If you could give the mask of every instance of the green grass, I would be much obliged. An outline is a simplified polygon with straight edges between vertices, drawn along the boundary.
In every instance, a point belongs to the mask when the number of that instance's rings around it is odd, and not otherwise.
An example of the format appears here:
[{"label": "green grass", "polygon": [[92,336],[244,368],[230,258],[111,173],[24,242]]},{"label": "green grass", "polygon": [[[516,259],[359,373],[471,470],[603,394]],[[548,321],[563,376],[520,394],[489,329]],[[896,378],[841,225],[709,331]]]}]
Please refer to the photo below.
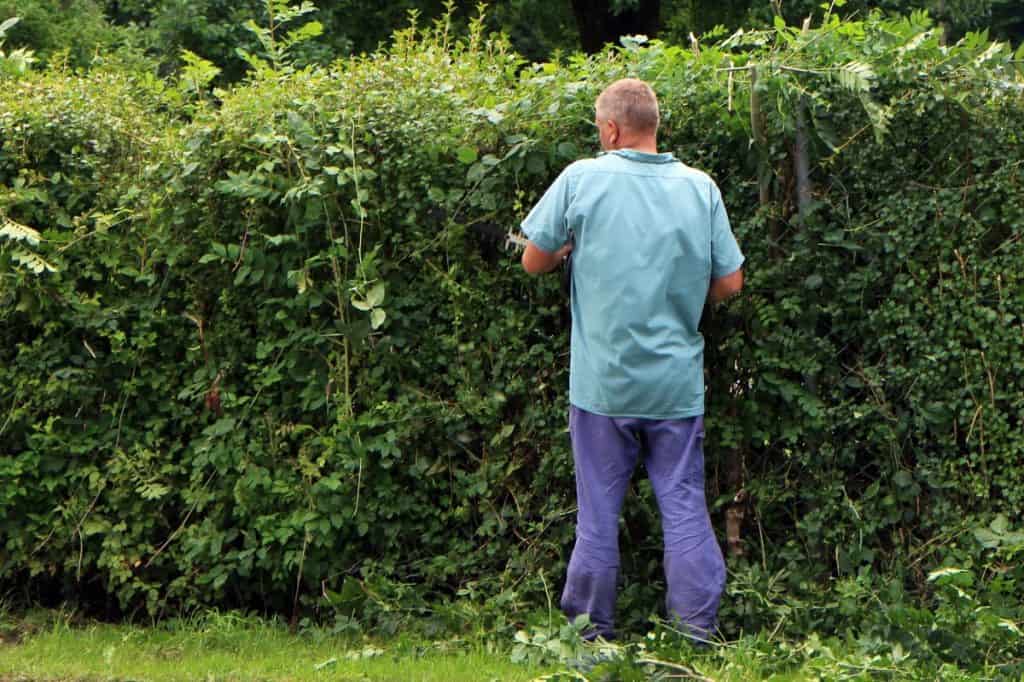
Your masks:
[{"label": "green grass", "polygon": [[512,663],[507,652],[480,641],[468,641],[456,638],[431,642],[400,638],[390,641],[290,634],[285,627],[256,619],[217,615],[198,622],[145,628],[127,625],[91,624],[71,626],[66,618],[56,618],[50,623],[34,623],[32,618],[19,619],[12,627],[10,618],[0,650],[0,681],[42,680],[79,681],[120,680],[172,681],[183,680],[332,680],[416,682],[505,681],[531,680],[545,671]]},{"label": "green grass", "polygon": [[[432,640],[408,633],[393,638],[332,635],[318,628],[293,635],[281,622],[213,612],[192,619],[172,620],[147,627],[86,622],[63,611],[37,611],[15,617],[0,610],[0,682],[195,681],[265,681],[344,680],[363,682],[510,682],[534,680],[564,668],[565,661],[595,650],[564,634],[566,625],[529,630],[533,635],[515,640],[477,630],[471,635]],[[832,680],[897,680],[967,682],[996,679],[1024,680],[1024,676],[992,668],[971,674],[952,665],[918,665],[913,659],[864,654],[847,642],[824,641],[813,635],[801,641],[785,641],[761,632],[699,651],[659,633],[605,648],[619,652],[619,660],[595,668],[590,680],[647,680],[656,670],[665,679],[703,679],[721,682]],[[582,678],[562,674],[558,682]],[[550,654],[566,646],[568,654]],[[513,654],[528,663],[513,663]]]}]

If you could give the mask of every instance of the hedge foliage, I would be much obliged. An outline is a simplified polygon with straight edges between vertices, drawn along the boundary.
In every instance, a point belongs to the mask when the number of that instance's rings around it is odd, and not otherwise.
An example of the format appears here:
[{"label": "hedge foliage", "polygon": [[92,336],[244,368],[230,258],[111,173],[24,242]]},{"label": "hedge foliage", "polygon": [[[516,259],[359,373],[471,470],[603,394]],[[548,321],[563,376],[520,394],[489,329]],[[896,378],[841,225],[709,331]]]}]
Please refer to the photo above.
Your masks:
[{"label": "hedge foliage", "polygon": [[[444,26],[400,32],[386,51],[319,69],[272,69],[208,101],[182,102],[181,93],[150,78],[107,72],[34,74],[4,85],[0,103],[0,584],[28,595],[72,597],[157,613],[205,605],[240,606],[282,612],[323,608],[356,617],[384,592],[486,595],[500,604],[539,596],[560,582],[573,534],[572,468],[566,431],[567,306],[556,279],[529,279],[502,242],[562,167],[596,151],[591,102],[605,84],[628,74],[650,80],[664,110],[661,146],[718,179],[748,262],[745,295],[708,314],[708,482],[717,527],[728,507],[745,518],[723,614],[726,631],[771,626],[837,629],[850,621],[858,586],[884,575],[893,601],[928,605],[927,570],[949,562],[976,568],[994,618],[1020,618],[1021,570],[1010,519],[1024,500],[1024,363],[1022,55],[974,34],[948,49],[924,16],[889,21],[875,16],[862,22],[744,33],[691,49],[633,43],[595,57],[531,66],[476,27],[458,40]],[[624,619],[637,623],[655,608],[660,586],[660,536],[648,486],[639,479],[624,522]],[[794,162],[806,147],[812,185],[800,200]],[[1015,558],[996,579],[979,567]]]}]

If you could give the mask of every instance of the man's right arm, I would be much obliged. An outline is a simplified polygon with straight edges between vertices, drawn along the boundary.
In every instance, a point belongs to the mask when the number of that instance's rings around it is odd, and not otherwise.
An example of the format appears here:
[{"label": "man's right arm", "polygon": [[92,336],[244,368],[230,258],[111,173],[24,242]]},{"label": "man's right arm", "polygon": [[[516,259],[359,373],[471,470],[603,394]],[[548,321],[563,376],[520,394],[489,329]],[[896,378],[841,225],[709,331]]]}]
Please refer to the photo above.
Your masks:
[{"label": "man's right arm", "polygon": [[719,278],[711,279],[707,300],[711,304],[715,304],[725,300],[737,294],[741,291],[743,284],[743,272],[741,268],[732,273]]},{"label": "man's right arm", "polygon": [[533,275],[551,272],[571,253],[573,245],[569,242],[553,252],[544,251],[531,241],[526,246],[521,262],[526,272]]},{"label": "man's right arm", "polygon": [[711,188],[711,277],[707,300],[711,304],[716,304],[739,293],[743,285],[743,275],[742,266],[745,259],[732,232],[727,213],[718,187],[712,183]]}]

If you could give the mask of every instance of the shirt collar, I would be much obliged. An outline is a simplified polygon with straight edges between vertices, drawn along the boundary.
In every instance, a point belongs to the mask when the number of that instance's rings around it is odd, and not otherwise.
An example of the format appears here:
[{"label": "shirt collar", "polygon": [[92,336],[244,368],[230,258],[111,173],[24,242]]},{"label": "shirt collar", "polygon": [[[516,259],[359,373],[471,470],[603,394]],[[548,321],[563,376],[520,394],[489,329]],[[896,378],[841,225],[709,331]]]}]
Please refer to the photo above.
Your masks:
[{"label": "shirt collar", "polygon": [[671,163],[677,161],[671,152],[659,153],[651,153],[643,152],[626,148],[628,149],[620,149],[607,152],[602,152],[602,154],[612,154],[628,160],[644,163],[651,163],[658,164]]}]

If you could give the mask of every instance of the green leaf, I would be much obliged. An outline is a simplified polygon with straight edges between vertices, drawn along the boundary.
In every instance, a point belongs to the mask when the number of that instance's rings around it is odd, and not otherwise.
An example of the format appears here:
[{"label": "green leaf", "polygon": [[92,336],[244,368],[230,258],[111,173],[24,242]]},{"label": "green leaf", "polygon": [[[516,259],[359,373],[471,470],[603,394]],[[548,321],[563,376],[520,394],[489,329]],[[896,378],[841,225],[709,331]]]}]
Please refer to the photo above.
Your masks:
[{"label": "green leaf", "polygon": [[494,434],[490,440],[490,445],[494,446],[506,439],[511,435],[515,428],[515,424],[507,424],[502,427],[498,433]]},{"label": "green leaf", "polygon": [[956,567],[945,567],[930,572],[927,577],[927,581],[943,585],[949,585],[963,587],[968,587],[974,584],[974,575],[972,571]]},{"label": "green leaf", "polygon": [[526,170],[530,173],[540,175],[546,172],[547,165],[546,160],[544,155],[539,153],[531,153],[528,157],[526,163]]},{"label": "green leaf", "polygon": [[562,142],[558,145],[556,150],[559,156],[569,159],[573,159],[577,157],[578,153],[578,149],[575,144],[568,142]]},{"label": "green leaf", "polygon": [[371,310],[372,306],[366,301],[358,298],[351,299],[352,306],[361,311],[367,311]]},{"label": "green leaf", "polygon": [[235,430],[236,424],[236,420],[231,417],[225,417],[218,420],[213,424],[205,428],[203,432],[205,436],[214,437],[222,436],[230,433]]},{"label": "green leaf", "polygon": [[987,549],[993,549],[1000,546],[1001,542],[1000,536],[986,528],[975,528],[973,531],[974,536],[982,546]]},{"label": "green leaf", "polygon": [[457,157],[460,162],[467,165],[474,163],[478,157],[478,152],[474,147],[464,146],[457,149]]},{"label": "green leaf", "polygon": [[172,490],[167,486],[160,483],[145,483],[137,488],[137,491],[143,499],[150,500],[158,499],[167,495]]},{"label": "green leaf", "polygon": [[1013,621],[1003,618],[1001,618],[998,623],[998,627],[1000,627],[1020,637],[1024,637],[1024,633]]},{"label": "green leaf", "polygon": [[81,534],[86,537],[106,532],[110,529],[110,525],[107,521],[100,519],[90,519],[81,524]]},{"label": "green leaf", "polygon": [[313,284],[308,272],[304,269],[300,269],[287,272],[287,280],[294,286],[300,295],[305,293]]},{"label": "green leaf", "polygon": [[907,470],[901,469],[893,477],[893,481],[897,487],[902,488],[910,487],[913,483],[913,479],[911,475]]},{"label": "green leaf", "polygon": [[178,86],[182,91],[198,93],[203,90],[221,73],[221,69],[211,62],[184,48],[181,55],[185,65],[181,72]]},{"label": "green leaf", "polygon": [[318,21],[314,20],[307,23],[298,29],[289,32],[284,42],[288,47],[321,36],[324,32],[323,25]]},{"label": "green leaf", "polygon": [[858,92],[864,92],[870,89],[875,78],[875,74],[871,65],[862,62],[852,61],[838,68],[837,75],[839,83],[845,88],[851,91]]},{"label": "green leaf", "polygon": [[278,235],[265,236],[268,243],[274,246],[279,246],[286,243],[294,243],[298,241],[298,238],[293,234],[282,234]]}]

